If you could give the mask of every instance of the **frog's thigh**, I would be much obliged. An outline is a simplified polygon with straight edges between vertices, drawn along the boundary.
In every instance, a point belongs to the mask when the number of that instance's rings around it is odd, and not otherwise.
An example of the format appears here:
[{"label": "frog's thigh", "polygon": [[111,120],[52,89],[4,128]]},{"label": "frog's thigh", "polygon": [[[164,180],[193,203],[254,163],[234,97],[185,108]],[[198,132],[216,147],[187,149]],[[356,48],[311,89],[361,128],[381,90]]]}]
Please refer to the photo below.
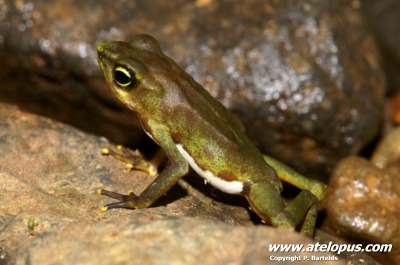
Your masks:
[{"label": "frog's thigh", "polygon": [[290,228],[294,229],[295,225],[291,217],[285,210],[285,206],[280,194],[277,189],[267,182],[261,182],[252,184],[248,193],[246,196],[251,206],[252,210],[256,212],[264,221],[272,224],[273,226]]},{"label": "frog's thigh", "polygon": [[297,197],[292,200],[285,208],[286,212],[290,213],[293,221],[297,225],[303,222],[301,229],[301,233],[306,235],[313,236],[315,228],[316,221],[318,209],[318,201],[317,197],[313,195],[310,191],[304,190],[299,193]]}]

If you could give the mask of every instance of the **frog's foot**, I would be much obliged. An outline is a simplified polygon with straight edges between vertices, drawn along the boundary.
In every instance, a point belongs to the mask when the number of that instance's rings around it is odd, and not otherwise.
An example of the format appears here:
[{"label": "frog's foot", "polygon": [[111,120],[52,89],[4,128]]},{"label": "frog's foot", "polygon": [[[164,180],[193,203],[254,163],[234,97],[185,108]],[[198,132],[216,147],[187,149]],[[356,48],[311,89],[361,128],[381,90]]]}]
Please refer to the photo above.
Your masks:
[{"label": "frog's foot", "polygon": [[101,211],[104,212],[110,209],[115,208],[134,208],[131,206],[131,202],[135,200],[138,196],[137,196],[132,192],[130,192],[126,195],[125,195],[115,192],[104,190],[97,190],[97,194],[100,195],[104,195],[114,199],[119,200],[119,202],[107,204],[101,208]]},{"label": "frog's foot", "polygon": [[126,163],[126,169],[130,170],[134,169],[146,172],[151,176],[155,176],[158,172],[157,170],[158,166],[155,161],[149,161],[145,159],[141,153],[137,150],[133,151],[120,145],[118,145],[115,150],[107,148],[103,148],[101,152],[104,155],[110,155],[115,158],[121,161]]}]

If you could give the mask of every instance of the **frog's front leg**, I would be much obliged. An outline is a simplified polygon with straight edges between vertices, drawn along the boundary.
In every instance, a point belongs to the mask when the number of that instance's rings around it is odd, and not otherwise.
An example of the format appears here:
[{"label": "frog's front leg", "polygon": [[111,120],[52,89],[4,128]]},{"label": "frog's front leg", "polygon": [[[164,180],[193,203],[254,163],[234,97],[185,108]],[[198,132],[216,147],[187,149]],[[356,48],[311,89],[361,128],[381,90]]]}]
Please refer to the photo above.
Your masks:
[{"label": "frog's front leg", "polygon": [[152,124],[152,137],[160,146],[164,150],[168,160],[167,166],[147,188],[138,196],[132,193],[125,195],[105,190],[98,191],[99,195],[104,195],[121,201],[119,202],[109,204],[102,207],[102,212],[112,208],[147,208],[155,201],[172,188],[173,185],[183,176],[188,172],[189,168],[188,164],[179,152],[173,140],[169,135],[167,130],[162,125]]},{"label": "frog's front leg", "polygon": [[274,226],[283,228],[294,229],[301,224],[302,224],[300,232],[305,235],[311,236],[312,237],[314,233],[318,207],[318,199],[310,191],[306,190],[301,191],[297,197],[286,206],[285,205],[279,191],[267,181],[265,182],[252,183],[245,195],[251,206],[252,210],[256,212],[264,221],[269,222]]}]

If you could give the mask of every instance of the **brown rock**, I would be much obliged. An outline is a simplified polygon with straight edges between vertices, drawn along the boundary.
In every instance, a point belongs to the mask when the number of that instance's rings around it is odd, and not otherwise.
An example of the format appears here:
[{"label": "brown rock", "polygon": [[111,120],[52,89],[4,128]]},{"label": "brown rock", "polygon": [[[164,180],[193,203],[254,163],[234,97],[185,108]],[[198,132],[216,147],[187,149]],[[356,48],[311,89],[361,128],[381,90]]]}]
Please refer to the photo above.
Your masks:
[{"label": "brown rock", "polygon": [[364,0],[362,5],[362,9],[366,16],[366,21],[371,28],[376,38],[382,53],[383,63],[388,82],[388,90],[393,92],[395,90],[399,91],[400,87],[400,34],[399,36],[400,28],[400,2],[396,0],[383,0],[379,1],[371,0]]},{"label": "brown rock", "polygon": [[382,141],[373,156],[372,163],[365,159],[358,157],[349,157],[341,161],[335,169],[332,175],[325,204],[327,205],[328,221],[332,227],[342,235],[352,238],[354,242],[359,242],[386,244],[392,244],[393,250],[389,253],[370,253],[374,256],[386,262],[390,261],[393,264],[400,264],[400,253],[399,242],[400,224],[399,220],[400,202],[400,186],[399,163],[400,153],[399,151],[400,129],[395,129]]},{"label": "brown rock", "polygon": [[[187,193],[177,186],[169,192],[151,208],[131,210],[121,209],[100,213],[99,206],[111,201],[109,198],[98,196],[94,192],[99,188],[106,188],[126,192],[128,187],[139,193],[152,180],[145,174],[133,171],[123,172],[124,165],[113,159],[100,155],[100,149],[105,143],[100,139],[49,119],[22,112],[12,105],[0,104],[0,149],[2,153],[0,165],[0,264],[7,264],[91,264],[125,264],[133,262],[141,264],[158,264],[162,261],[168,261],[168,264],[198,264],[199,260],[206,264],[263,264],[270,263],[271,256],[332,256],[332,253],[285,253],[268,251],[270,244],[312,244],[312,240],[294,232],[282,231],[266,225],[254,226],[250,219],[249,211],[239,203],[229,205],[221,201],[224,197],[210,196],[211,192],[205,193],[204,198],[196,197],[193,188],[187,188]],[[323,264],[345,264],[330,261]],[[308,264],[303,261],[298,264]]]},{"label": "brown rock", "polygon": [[15,103],[27,110],[51,117],[108,138],[115,142],[135,146],[141,142],[143,133],[134,114],[123,110],[112,95],[97,67],[95,47],[102,41],[112,39],[126,40],[130,34],[149,33],[158,38],[163,48],[214,95],[240,116],[246,125],[249,134],[262,150],[290,164],[301,171],[325,179],[329,170],[341,157],[358,152],[375,134],[378,128],[384,91],[384,81],[376,48],[372,36],[365,27],[359,9],[360,1],[314,1],[196,1],[181,3],[170,1],[137,1],[115,2],[81,1],[52,2],[51,1],[1,1],[0,6],[0,58],[2,62],[0,100]]}]

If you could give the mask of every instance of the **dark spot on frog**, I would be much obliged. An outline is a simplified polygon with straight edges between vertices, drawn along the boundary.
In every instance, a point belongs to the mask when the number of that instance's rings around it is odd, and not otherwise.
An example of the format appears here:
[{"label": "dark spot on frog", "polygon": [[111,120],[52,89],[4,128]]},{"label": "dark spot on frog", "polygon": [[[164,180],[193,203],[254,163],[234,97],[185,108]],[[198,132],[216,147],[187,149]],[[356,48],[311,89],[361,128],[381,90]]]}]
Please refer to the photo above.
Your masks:
[{"label": "dark spot on frog", "polygon": [[171,134],[173,140],[175,144],[179,144],[182,143],[182,134],[179,132],[174,132],[173,134],[172,132],[172,136]]},{"label": "dark spot on frog", "polygon": [[218,173],[218,177],[224,180],[229,181],[233,181],[237,180],[236,174],[235,174],[230,171],[224,170]]},{"label": "dark spot on frog", "polygon": [[204,151],[205,156],[210,159],[214,159],[215,155],[213,151],[207,146],[205,146],[203,151]]},{"label": "dark spot on frog", "polygon": [[249,181],[245,181],[247,182],[244,182],[242,194],[246,196],[247,195],[249,195],[251,188],[251,187],[253,183]]}]

